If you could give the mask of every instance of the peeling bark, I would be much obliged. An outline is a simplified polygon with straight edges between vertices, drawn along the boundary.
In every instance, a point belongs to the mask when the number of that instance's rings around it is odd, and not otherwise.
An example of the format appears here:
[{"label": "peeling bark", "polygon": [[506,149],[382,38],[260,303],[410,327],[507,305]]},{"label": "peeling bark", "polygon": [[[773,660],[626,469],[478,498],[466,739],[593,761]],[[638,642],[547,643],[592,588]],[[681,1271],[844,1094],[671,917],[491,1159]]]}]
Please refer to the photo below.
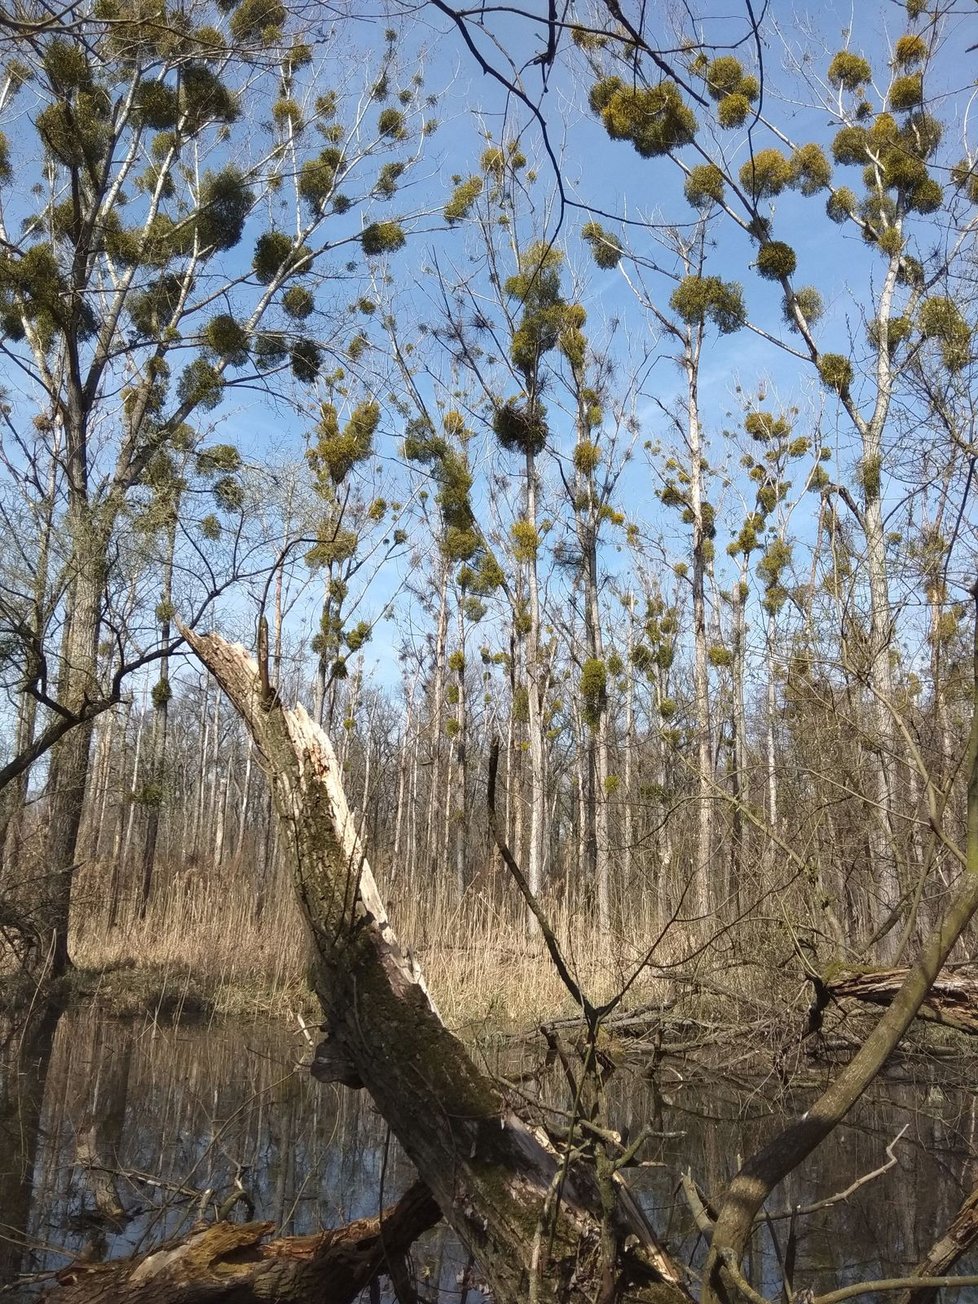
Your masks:
[{"label": "peeling bark", "polygon": [[[917,1013],[919,1017],[978,1036],[978,968],[969,967],[942,972],[935,980]],[[835,999],[846,997],[887,1007],[902,987],[908,973],[907,968],[866,972],[842,971],[825,984]]]},{"label": "peeling bark", "polygon": [[328,1299],[329,1304],[350,1304],[367,1285],[381,1273],[400,1272],[405,1254],[417,1238],[440,1219],[439,1211],[422,1183],[416,1183],[393,1208],[376,1217],[311,1236],[264,1240],[273,1224],[217,1222],[133,1259],[93,1265],[75,1264],[59,1273],[59,1285],[45,1295],[45,1304],[205,1304],[307,1304]]},{"label": "peeling bark", "polygon": [[[232,700],[266,760],[282,834],[290,852],[295,888],[314,945],[314,983],[331,1032],[427,1185],[444,1216],[470,1250],[497,1304],[590,1302],[610,1272],[618,1301],[689,1304],[680,1269],[657,1242],[617,1173],[615,1208],[604,1214],[593,1165],[581,1151],[562,1155],[542,1132],[522,1122],[496,1083],[474,1064],[461,1042],[442,1023],[414,961],[393,935],[348,808],[330,741],[300,706],[287,711],[245,651],[216,636],[180,631]],[[617,1250],[612,1264],[600,1250],[611,1241]]]}]

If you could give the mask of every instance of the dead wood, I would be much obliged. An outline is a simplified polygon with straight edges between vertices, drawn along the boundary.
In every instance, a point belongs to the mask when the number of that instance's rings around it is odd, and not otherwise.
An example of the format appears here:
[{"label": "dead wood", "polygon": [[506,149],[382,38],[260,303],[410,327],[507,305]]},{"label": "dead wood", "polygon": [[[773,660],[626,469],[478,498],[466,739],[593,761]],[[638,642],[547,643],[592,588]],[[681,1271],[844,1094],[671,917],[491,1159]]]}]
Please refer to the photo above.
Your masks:
[{"label": "dead wood", "polygon": [[75,1264],[59,1273],[59,1284],[43,1297],[47,1304],[272,1304],[275,1300],[283,1304],[350,1304],[378,1275],[402,1274],[404,1257],[417,1238],[440,1220],[440,1211],[423,1184],[415,1183],[397,1204],[380,1215],[312,1236],[265,1239],[274,1224],[217,1222],[136,1258],[95,1265]]},{"label": "dead wood", "polygon": [[978,1241],[978,1186],[964,1200],[955,1216],[942,1234],[914,1270],[914,1276],[921,1278],[921,1283],[900,1295],[896,1304],[936,1304],[940,1287],[927,1283],[927,1278],[941,1277],[949,1272],[958,1262]]},{"label": "dead wood", "polygon": [[[933,983],[918,1012],[919,1017],[978,1036],[978,966],[969,965],[942,970]],[[825,984],[834,999],[850,998],[882,1006],[889,1005],[907,977],[907,968],[871,971],[842,971],[833,975]]]},{"label": "dead wood", "polygon": [[617,1300],[662,1304],[690,1304],[681,1270],[658,1242],[617,1172],[600,1181],[587,1145],[579,1141],[563,1152],[519,1117],[498,1084],[485,1074],[441,1021],[413,959],[395,937],[357,835],[328,738],[300,707],[287,710],[246,651],[214,635],[203,636],[180,628],[189,645],[212,672],[244,720],[265,760],[300,906],[313,942],[315,985],[335,1049],[342,1049],[342,1072],[363,1083],[448,1220],[472,1254],[497,1304],[590,1304],[609,1281]]}]

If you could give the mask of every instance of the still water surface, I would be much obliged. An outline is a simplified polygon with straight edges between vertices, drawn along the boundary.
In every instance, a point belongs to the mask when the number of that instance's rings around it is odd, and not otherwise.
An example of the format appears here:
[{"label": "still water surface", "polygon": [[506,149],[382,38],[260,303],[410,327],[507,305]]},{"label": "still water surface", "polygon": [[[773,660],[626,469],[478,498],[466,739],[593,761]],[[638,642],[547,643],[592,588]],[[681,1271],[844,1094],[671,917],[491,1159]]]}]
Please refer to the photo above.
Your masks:
[{"label": "still water surface", "polygon": [[[287,1233],[306,1233],[373,1213],[396,1197],[412,1180],[409,1167],[364,1093],[315,1083],[302,1065],[310,1050],[300,1032],[276,1024],[119,1021],[90,1010],[62,1016],[24,1043],[8,1045],[0,1067],[0,1291],[4,1300],[35,1299],[44,1275],[77,1257],[100,1258],[129,1254],[179,1232],[241,1190],[252,1203],[255,1218],[273,1220]],[[887,1084],[770,1201],[774,1218],[757,1233],[749,1266],[755,1281],[769,1298],[780,1290],[778,1259],[788,1233],[787,1210],[835,1195],[886,1162],[886,1148],[905,1126],[894,1167],[836,1204],[799,1221],[795,1286],[815,1289],[905,1272],[921,1257],[978,1178],[975,1094],[966,1082],[948,1083],[937,1086],[931,1078]],[[718,1192],[745,1156],[790,1116],[803,1111],[812,1093],[664,1065],[652,1077],[640,1058],[609,1085],[615,1126],[636,1135],[646,1122],[656,1129],[630,1179],[652,1221],[679,1257],[696,1265],[703,1249],[677,1184],[687,1167],[705,1192]],[[416,1250],[415,1263],[431,1297],[443,1302],[484,1299],[459,1247],[438,1231]],[[559,1104],[561,1083],[544,1077],[543,1093]],[[533,1055],[524,1050],[521,1063],[502,1065],[505,1071],[527,1070]],[[978,1290],[958,1292],[956,1300],[976,1304]],[[242,1202],[233,1216],[250,1216]]]}]

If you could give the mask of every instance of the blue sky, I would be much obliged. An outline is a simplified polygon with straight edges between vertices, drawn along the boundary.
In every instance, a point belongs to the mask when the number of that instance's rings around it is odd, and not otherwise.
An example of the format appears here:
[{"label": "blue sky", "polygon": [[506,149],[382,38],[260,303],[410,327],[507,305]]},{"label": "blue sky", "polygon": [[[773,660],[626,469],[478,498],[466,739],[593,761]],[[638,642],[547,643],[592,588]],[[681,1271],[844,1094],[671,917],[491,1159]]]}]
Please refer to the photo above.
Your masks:
[{"label": "blue sky", "polygon": [[[481,74],[453,26],[430,6],[420,6],[417,18],[401,24],[396,46],[401,68],[394,86],[407,86],[418,68],[425,73],[424,95],[436,97],[420,114],[440,122],[395,198],[339,220],[333,231],[348,236],[364,221],[407,215],[412,232],[405,249],[373,267],[379,300],[393,299],[404,336],[417,339],[418,324],[435,320],[437,301],[429,269],[435,264],[465,274],[474,235],[462,227],[448,232],[439,214],[456,176],[475,170],[486,130],[499,139],[517,136],[539,178],[531,189],[541,236],[553,236],[557,209],[555,178],[532,116],[492,78]],[[557,237],[568,253],[567,286],[576,278],[596,340],[613,333],[620,392],[654,340],[620,273],[595,270],[576,233],[594,210],[639,222],[687,224],[694,215],[682,195],[682,177],[669,159],[641,160],[627,142],[611,142],[586,105],[589,78],[571,50],[549,73],[544,95],[542,69],[529,63],[542,47],[541,27],[507,11],[488,19],[502,50],[521,53],[526,93],[545,116],[569,199]],[[905,30],[901,4],[823,5],[813,10],[772,2],[765,16],[772,24],[764,50],[764,109],[798,142],[829,138],[829,121],[788,63],[797,58],[803,71],[818,76],[843,42],[868,56],[887,78],[888,36]],[[722,434],[736,418],[742,398],[763,383],[771,394],[800,409],[799,429],[820,414],[827,441],[838,452],[840,477],[849,475],[855,458],[849,434],[836,435],[835,400],[821,389],[811,370],[754,333],[743,331],[722,339],[712,335],[701,375],[702,416],[713,462],[735,469],[739,451]],[[823,217],[824,198],[785,193],[776,200],[777,233],[791,240],[799,259],[798,283],[817,283],[827,308],[818,333],[823,346],[849,353],[849,337],[862,338],[861,310],[879,275],[880,261],[855,232],[843,231]],[[238,441],[247,461],[300,459],[320,394],[302,393],[303,411],[284,401],[270,405],[250,390],[231,394],[214,415],[214,439]],[[951,120],[942,156],[953,162],[966,151],[960,140],[978,61],[966,48],[978,40],[978,16],[968,3],[949,22],[929,88],[949,92],[940,105]],[[647,534],[664,533],[667,550],[681,556],[684,532],[653,496],[658,480],[641,451],[645,441],[665,442],[664,423],[650,394],[634,403],[640,428],[635,455],[620,483],[619,505]],[[782,335],[780,292],[752,271],[755,246],[721,217],[708,271],[742,283],[750,317],[772,334]],[[383,24],[370,17],[352,27],[338,27],[334,79],[355,102],[384,51]],[[364,661],[384,683],[394,680],[400,635],[424,624],[405,604],[397,620],[378,624]],[[388,406],[375,441],[384,476],[403,483],[398,496],[406,502],[421,483],[399,463],[403,419]],[[491,524],[492,472],[517,470],[483,430],[471,445],[480,476],[474,494],[480,512]],[[373,575],[362,614],[379,614],[418,572],[408,555]],[[356,276],[321,290],[319,329],[333,329],[330,302],[343,306],[362,292]],[[702,29],[706,40],[736,44],[746,30],[739,4]],[[293,638],[309,640],[318,619],[319,582],[313,579],[293,621]],[[666,351],[647,374],[659,401],[680,392],[679,376]],[[247,629],[253,607],[238,593],[225,601],[224,613],[231,622]],[[735,483],[722,496],[731,524],[752,491]],[[553,407],[555,449],[567,453],[572,433]],[[655,247],[641,226],[628,225],[628,239],[638,253]],[[611,574],[629,562],[611,540],[605,557]],[[792,523],[802,538],[812,533],[811,514]],[[483,39],[481,49],[504,69],[501,51]],[[669,281],[653,277],[660,303],[668,299]],[[760,125],[754,132],[755,150],[773,142]],[[250,254],[257,224],[252,223],[239,249]],[[337,271],[357,247],[348,245],[335,256]],[[736,167],[748,154],[742,139],[732,155]],[[543,475],[550,487],[556,486],[553,462]],[[4,378],[15,394],[19,381],[12,371]],[[351,400],[376,383],[367,378]],[[730,537],[722,520],[719,546]],[[614,216],[600,219],[614,231]]]}]

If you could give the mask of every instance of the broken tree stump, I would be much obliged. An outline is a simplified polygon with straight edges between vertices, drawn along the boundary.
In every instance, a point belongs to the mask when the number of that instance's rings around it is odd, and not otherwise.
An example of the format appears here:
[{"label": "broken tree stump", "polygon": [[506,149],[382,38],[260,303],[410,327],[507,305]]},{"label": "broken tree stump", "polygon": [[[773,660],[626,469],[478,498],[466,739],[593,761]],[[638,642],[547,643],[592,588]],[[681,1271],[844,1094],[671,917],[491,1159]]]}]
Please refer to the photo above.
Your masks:
[{"label": "broken tree stump", "polygon": [[421,1182],[414,1184],[395,1206],[380,1215],[312,1236],[266,1239],[274,1224],[217,1222],[135,1258],[99,1264],[73,1264],[57,1275],[59,1284],[44,1296],[45,1304],[310,1304],[350,1304],[380,1274],[401,1271],[405,1255],[418,1237],[441,1219],[440,1211]]}]

